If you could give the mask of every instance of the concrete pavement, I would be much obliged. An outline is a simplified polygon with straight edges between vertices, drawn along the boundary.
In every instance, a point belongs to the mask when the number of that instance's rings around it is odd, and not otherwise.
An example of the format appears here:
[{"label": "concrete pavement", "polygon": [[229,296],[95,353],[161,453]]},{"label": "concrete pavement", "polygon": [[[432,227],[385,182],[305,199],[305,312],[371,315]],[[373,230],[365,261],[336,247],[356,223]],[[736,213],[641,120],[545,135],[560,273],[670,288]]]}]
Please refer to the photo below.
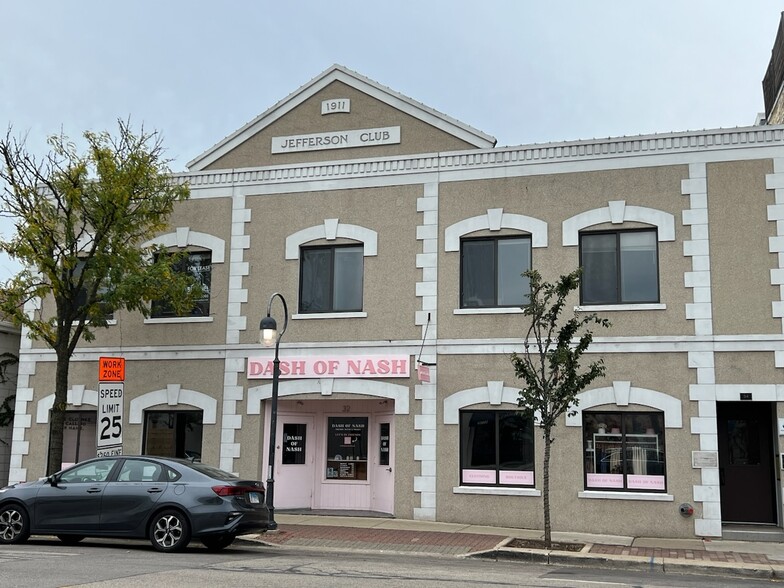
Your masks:
[{"label": "concrete pavement", "polygon": [[514,559],[529,562],[582,566],[611,566],[679,573],[715,574],[776,579],[784,579],[784,543],[695,539],[670,539],[560,532],[553,532],[553,542],[583,544],[579,551],[532,549],[524,541],[542,539],[542,531],[521,529],[387,518],[276,513],[279,530],[261,535],[243,537],[273,545],[300,546],[304,548],[345,549],[368,551],[387,551],[498,559]]}]

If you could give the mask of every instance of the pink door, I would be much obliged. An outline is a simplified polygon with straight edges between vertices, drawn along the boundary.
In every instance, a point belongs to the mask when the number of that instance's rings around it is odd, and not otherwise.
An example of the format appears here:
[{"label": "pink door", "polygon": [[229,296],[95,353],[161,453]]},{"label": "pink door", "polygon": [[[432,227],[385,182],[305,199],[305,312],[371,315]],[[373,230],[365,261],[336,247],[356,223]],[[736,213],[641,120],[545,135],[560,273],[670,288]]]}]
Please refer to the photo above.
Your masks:
[{"label": "pink door", "polygon": [[314,483],[314,447],[316,442],[312,416],[281,415],[278,420],[277,433],[275,479],[275,509],[311,508]]},{"label": "pink door", "polygon": [[394,421],[392,413],[387,415],[377,415],[375,419],[373,434],[371,438],[373,461],[373,478],[372,482],[373,494],[373,503],[372,510],[387,513],[394,513]]}]

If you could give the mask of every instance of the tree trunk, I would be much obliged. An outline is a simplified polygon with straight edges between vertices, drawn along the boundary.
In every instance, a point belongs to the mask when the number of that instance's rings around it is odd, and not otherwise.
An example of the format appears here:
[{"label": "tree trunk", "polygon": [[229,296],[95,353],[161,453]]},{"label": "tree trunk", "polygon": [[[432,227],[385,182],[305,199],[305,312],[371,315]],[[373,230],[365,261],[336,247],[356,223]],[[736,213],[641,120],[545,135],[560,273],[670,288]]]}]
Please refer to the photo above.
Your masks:
[{"label": "tree trunk", "polygon": [[68,381],[70,357],[57,351],[57,359],[54,400],[50,418],[50,426],[49,449],[47,465],[47,476],[60,470],[62,466],[64,421],[67,404]]},{"label": "tree trunk", "polygon": [[552,545],[551,536],[550,503],[550,487],[549,470],[550,462],[551,440],[550,431],[546,428],[544,432],[545,443],[544,450],[543,475],[543,503],[544,525],[544,539],[546,548],[550,549]]}]

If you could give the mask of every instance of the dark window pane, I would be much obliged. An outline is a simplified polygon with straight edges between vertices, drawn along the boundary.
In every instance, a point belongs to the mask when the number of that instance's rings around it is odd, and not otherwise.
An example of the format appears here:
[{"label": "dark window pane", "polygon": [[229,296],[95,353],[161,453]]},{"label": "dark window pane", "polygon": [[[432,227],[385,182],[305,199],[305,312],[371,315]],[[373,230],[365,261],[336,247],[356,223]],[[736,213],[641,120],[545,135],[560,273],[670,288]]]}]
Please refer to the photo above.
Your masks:
[{"label": "dark window pane", "polygon": [[533,424],[532,419],[526,418],[519,414],[510,412],[499,414],[499,468],[507,470],[533,470],[534,463],[533,446]]},{"label": "dark window pane", "polygon": [[145,421],[144,446],[144,453],[148,455],[164,456],[200,460],[202,451],[203,411],[147,411]]},{"label": "dark window pane", "polygon": [[527,302],[530,291],[530,282],[529,278],[522,276],[523,272],[530,270],[531,248],[530,239],[500,239],[497,241],[498,249],[498,306],[521,306]]},{"label": "dark window pane", "polygon": [[300,308],[301,312],[322,312],[329,311],[331,306],[330,294],[331,280],[331,249],[324,248],[316,249],[303,249],[301,263]]},{"label": "dark window pane", "polygon": [[656,232],[629,232],[620,234],[621,250],[621,298],[624,303],[658,302],[658,268]]},{"label": "dark window pane", "polygon": [[358,311],[362,309],[363,282],[363,247],[345,247],[334,249],[334,296],[333,311]]},{"label": "dark window pane", "polygon": [[471,308],[476,307],[490,307],[495,306],[495,243],[491,240],[467,240],[462,242],[461,251],[462,260],[461,264],[462,278],[461,290],[462,296],[461,307]]},{"label": "dark window pane", "polygon": [[496,454],[495,449],[496,445],[495,432],[495,411],[474,411],[472,412],[462,412],[461,417],[461,442],[463,446],[463,468],[477,469],[496,468]]},{"label": "dark window pane", "polygon": [[301,250],[300,313],[362,311],[363,293],[363,276],[364,250],[362,246],[350,247],[329,247],[306,248]]},{"label": "dark window pane", "polygon": [[618,303],[617,276],[616,234],[581,235],[581,262],[583,270],[582,287],[582,302],[585,304]]}]

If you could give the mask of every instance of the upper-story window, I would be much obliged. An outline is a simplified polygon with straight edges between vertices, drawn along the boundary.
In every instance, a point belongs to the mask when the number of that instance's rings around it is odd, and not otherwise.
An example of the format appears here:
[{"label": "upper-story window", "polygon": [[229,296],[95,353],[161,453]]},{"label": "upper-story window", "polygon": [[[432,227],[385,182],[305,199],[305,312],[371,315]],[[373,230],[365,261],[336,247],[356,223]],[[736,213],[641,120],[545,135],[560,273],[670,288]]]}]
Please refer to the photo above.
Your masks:
[{"label": "upper-story window", "polygon": [[[98,304],[104,320],[109,321],[114,320],[114,314],[112,309],[107,304],[102,301],[102,296],[109,292],[109,288],[105,286],[98,287],[97,295],[99,300]],[[79,307],[85,305],[87,301],[89,284],[85,284],[78,293],[76,299],[76,303]],[[80,259],[77,263],[75,273],[77,277],[81,275],[87,263],[87,259]]]},{"label": "upper-story window", "polygon": [[581,289],[581,305],[655,303],[659,302],[658,242],[656,230],[629,230],[627,231],[590,232],[580,233],[580,264],[583,270]]},{"label": "upper-story window", "polygon": [[529,279],[521,275],[531,268],[531,237],[519,237],[467,238],[461,240],[461,280],[460,303],[461,308],[520,307],[527,303],[530,293]]},{"label": "upper-story window", "polygon": [[345,245],[301,248],[299,308],[299,313],[322,313],[362,311],[363,302],[363,246]]},{"label": "upper-story window", "polygon": [[210,316],[210,290],[212,267],[212,251],[191,251],[174,265],[176,272],[190,273],[198,282],[201,286],[202,292],[200,298],[196,300],[189,314],[183,315],[177,315],[168,300],[156,300],[151,303],[151,318],[167,318],[181,316]]}]

